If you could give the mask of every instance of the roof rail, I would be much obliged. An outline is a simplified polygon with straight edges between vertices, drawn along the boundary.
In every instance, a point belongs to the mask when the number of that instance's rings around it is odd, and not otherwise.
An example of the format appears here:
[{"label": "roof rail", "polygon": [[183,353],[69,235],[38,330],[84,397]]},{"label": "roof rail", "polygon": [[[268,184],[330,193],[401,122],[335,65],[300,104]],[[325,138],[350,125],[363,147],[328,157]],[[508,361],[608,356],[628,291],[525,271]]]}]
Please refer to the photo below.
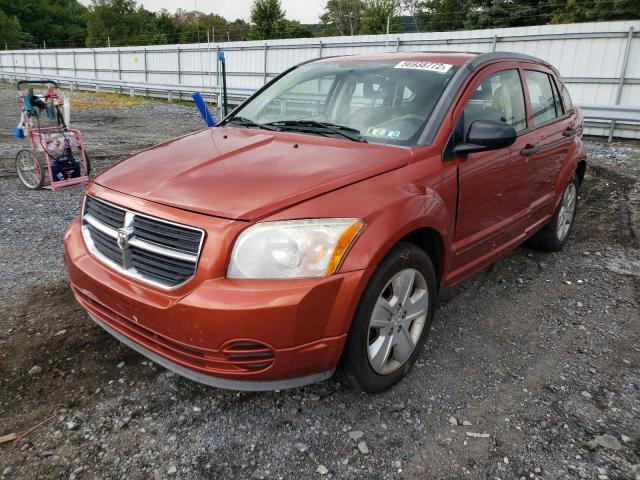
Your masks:
[{"label": "roof rail", "polygon": [[537,57],[525,54],[505,52],[491,52],[479,55],[467,62],[468,68],[472,71],[488,62],[498,60],[519,60],[540,63],[554,71],[554,73],[560,78],[560,72],[552,65],[548,62]]},{"label": "roof rail", "polygon": [[472,51],[456,50],[422,50],[418,51],[397,52],[395,53],[408,54],[424,54],[422,53],[431,54],[444,54],[442,55],[451,54],[460,54],[477,55],[481,55],[485,52]]}]

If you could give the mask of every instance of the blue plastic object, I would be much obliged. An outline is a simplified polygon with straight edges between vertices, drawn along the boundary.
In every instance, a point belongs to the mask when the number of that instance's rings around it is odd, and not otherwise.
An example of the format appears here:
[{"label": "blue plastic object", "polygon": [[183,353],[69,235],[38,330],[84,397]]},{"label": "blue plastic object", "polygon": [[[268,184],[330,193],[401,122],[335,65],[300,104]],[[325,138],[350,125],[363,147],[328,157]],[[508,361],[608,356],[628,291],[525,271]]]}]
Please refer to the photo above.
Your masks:
[{"label": "blue plastic object", "polygon": [[204,100],[199,92],[195,92],[192,97],[197,108],[206,125],[209,127],[215,126],[215,121],[213,117],[208,109]]},{"label": "blue plastic object", "polygon": [[218,54],[218,60],[220,61],[224,61],[225,59],[224,53],[223,51],[219,51]]},{"label": "blue plastic object", "polygon": [[22,139],[20,138],[24,138],[24,132],[22,128],[15,128],[14,131],[15,138]]}]

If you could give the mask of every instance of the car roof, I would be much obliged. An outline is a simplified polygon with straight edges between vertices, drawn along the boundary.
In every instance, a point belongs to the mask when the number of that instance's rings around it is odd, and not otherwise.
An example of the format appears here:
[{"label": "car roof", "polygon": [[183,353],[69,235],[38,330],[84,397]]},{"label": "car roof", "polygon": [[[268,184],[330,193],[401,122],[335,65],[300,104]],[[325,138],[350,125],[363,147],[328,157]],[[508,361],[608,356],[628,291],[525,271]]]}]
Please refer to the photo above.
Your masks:
[{"label": "car roof", "polygon": [[480,53],[458,52],[404,52],[400,53],[388,53],[365,55],[339,56],[316,59],[313,63],[328,63],[358,61],[369,61],[373,62],[380,61],[409,61],[430,62],[451,64],[457,66],[461,66],[471,59],[481,55]]},{"label": "car roof", "polygon": [[461,67],[466,66],[469,71],[473,71],[480,67],[492,62],[512,60],[530,62],[542,65],[551,69],[560,79],[560,74],[556,68],[544,60],[530,55],[512,52],[492,52],[488,53],[468,52],[398,52],[396,53],[387,53],[368,55],[360,55],[327,57],[314,59],[303,63],[324,63],[358,61],[417,61],[424,62],[445,63]]}]

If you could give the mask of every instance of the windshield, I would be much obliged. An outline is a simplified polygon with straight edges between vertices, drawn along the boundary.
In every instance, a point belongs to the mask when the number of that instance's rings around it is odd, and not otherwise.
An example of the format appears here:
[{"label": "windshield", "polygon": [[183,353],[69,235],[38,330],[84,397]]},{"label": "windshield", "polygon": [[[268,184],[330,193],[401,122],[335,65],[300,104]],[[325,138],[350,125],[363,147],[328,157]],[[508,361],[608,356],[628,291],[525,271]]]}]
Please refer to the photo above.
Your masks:
[{"label": "windshield", "polygon": [[254,97],[225,122],[229,126],[247,128],[259,128],[317,134],[351,140],[404,145],[415,145],[425,123],[428,119],[448,83],[458,67],[441,63],[396,60],[392,61],[343,61],[332,63],[313,63],[301,66],[283,77]]}]

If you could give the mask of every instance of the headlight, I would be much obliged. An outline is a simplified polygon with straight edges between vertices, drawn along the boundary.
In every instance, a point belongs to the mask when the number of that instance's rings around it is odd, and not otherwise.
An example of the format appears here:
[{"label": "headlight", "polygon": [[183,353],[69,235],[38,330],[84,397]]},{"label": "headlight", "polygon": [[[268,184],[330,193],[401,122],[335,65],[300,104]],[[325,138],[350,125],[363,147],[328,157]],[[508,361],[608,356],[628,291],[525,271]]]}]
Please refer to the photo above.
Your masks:
[{"label": "headlight", "polygon": [[314,219],[267,222],[256,224],[242,232],[236,241],[232,253],[227,276],[233,278],[269,279],[323,277],[333,274],[338,267],[345,253],[365,224],[361,219]]}]

